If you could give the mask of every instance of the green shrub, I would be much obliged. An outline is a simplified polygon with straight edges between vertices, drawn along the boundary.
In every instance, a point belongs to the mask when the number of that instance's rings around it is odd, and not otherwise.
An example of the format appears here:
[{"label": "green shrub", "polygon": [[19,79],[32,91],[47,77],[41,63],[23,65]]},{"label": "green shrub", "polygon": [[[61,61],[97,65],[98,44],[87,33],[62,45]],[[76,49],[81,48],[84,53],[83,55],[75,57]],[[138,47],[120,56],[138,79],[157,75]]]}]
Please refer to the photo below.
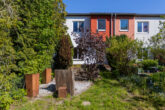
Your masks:
[{"label": "green shrub", "polygon": [[165,72],[159,72],[161,73],[156,73],[151,76],[152,82],[153,80],[155,87],[156,85],[155,91],[159,91],[157,92],[161,91],[165,91]]},{"label": "green shrub", "polygon": [[146,59],[148,60],[143,60],[141,63],[144,70],[150,69],[152,67],[157,67],[158,65],[158,61],[156,60]]},{"label": "green shrub", "polygon": [[127,87],[129,91],[133,92],[135,90],[139,90],[140,93],[144,93],[144,91],[147,87],[146,82],[146,78],[144,77],[142,77],[138,75],[130,75],[132,76],[119,77],[119,81],[120,81],[122,85]]},{"label": "green shrub", "polygon": [[72,54],[73,47],[71,42],[70,39],[69,35],[65,35],[67,36],[64,36],[60,39],[58,47],[57,54],[54,61],[55,61],[55,63],[54,68],[59,69],[66,69],[70,67],[71,65],[72,67],[72,62],[73,52]]},{"label": "green shrub", "polygon": [[122,75],[135,74],[137,71],[137,66],[134,65],[135,61],[134,59],[137,52],[138,46],[139,48],[139,43],[136,41],[129,38],[125,35],[122,35],[120,36],[109,37],[111,38],[107,39],[106,45],[107,44],[106,54],[108,61],[108,62],[112,69],[112,73],[115,75],[122,74]]},{"label": "green shrub", "polygon": [[13,103],[15,101],[22,100],[26,94],[25,90],[20,88],[23,88],[23,84],[25,84],[21,81],[23,80],[22,77],[19,77],[13,73],[13,74],[8,75],[0,74],[0,88],[1,86],[0,91],[0,109],[4,110],[8,110],[11,103]]},{"label": "green shrub", "polygon": [[13,100],[8,92],[4,92],[6,93],[1,93],[0,100],[0,109],[3,110],[9,110],[10,106],[10,105],[13,101]]}]

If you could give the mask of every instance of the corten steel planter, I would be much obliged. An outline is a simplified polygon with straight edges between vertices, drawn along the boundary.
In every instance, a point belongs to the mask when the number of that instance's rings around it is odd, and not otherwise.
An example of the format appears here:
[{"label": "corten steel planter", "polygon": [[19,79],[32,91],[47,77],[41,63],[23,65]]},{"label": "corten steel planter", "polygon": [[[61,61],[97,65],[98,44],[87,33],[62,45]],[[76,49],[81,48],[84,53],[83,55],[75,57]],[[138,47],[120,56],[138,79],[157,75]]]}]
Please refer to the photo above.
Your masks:
[{"label": "corten steel planter", "polygon": [[51,72],[52,72],[51,68],[46,68],[42,74],[42,82],[43,84],[47,84],[51,82]]},{"label": "corten steel planter", "polygon": [[62,87],[66,87],[67,91],[68,94],[73,95],[74,95],[74,84],[75,80],[74,79],[74,75],[72,71],[71,70],[71,69],[66,70],[68,69],[64,70],[66,69],[62,70],[55,70],[55,76],[56,90],[59,91],[59,88]]},{"label": "corten steel planter", "polygon": [[37,74],[26,74],[25,77],[26,84],[27,96],[30,97],[36,97],[39,93],[39,73]]},{"label": "corten steel planter", "polygon": [[67,90],[66,86],[62,87],[59,87],[58,90],[58,98],[66,98],[67,96]]}]

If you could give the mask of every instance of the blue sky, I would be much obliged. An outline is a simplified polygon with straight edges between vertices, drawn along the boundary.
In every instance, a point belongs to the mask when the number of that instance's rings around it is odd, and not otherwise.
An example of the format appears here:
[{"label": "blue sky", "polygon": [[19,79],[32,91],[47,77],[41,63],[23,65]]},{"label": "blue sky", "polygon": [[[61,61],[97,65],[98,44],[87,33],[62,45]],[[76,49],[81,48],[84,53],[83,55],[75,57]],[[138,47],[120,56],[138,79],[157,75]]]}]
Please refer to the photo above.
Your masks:
[{"label": "blue sky", "polygon": [[106,12],[106,13],[110,12],[133,13],[139,13],[143,14],[148,13],[153,14],[165,14],[165,0],[63,0],[63,1],[66,5],[66,11],[69,13],[82,13],[99,12]]}]

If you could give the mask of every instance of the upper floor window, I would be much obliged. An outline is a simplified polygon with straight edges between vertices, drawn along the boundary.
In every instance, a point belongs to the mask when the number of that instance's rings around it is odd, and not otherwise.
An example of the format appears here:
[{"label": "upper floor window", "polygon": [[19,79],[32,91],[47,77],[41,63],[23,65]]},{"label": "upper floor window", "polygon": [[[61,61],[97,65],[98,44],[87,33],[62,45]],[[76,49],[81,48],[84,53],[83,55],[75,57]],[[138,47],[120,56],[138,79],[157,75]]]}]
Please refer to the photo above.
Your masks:
[{"label": "upper floor window", "polygon": [[74,21],[73,24],[73,32],[83,32],[84,30],[84,21]]},{"label": "upper floor window", "polygon": [[147,22],[138,22],[138,32],[149,32],[149,23]]},{"label": "upper floor window", "polygon": [[121,19],[120,22],[120,31],[128,31],[128,23],[129,25],[128,19]]},{"label": "upper floor window", "polygon": [[98,31],[105,31],[106,29],[106,20],[104,19],[98,19]]}]

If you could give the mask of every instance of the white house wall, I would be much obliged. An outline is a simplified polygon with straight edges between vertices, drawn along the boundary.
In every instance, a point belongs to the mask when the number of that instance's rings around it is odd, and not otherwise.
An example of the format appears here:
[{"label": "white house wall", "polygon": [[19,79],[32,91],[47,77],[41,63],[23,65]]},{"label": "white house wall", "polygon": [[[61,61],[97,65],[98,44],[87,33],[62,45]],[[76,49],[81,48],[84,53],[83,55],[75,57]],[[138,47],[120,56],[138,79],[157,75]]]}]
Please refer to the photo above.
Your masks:
[{"label": "white house wall", "polygon": [[[150,38],[158,33],[159,33],[160,21],[163,22],[165,21],[165,19],[158,17],[135,17],[135,39],[142,41],[146,44],[144,45],[148,45],[149,41]],[[138,32],[138,22],[148,22],[149,24],[149,32],[145,33]]]},{"label": "white house wall", "polygon": [[90,30],[90,17],[86,16],[80,16],[82,17],[74,16],[67,16],[66,19],[66,25],[68,28],[68,30],[67,31],[71,38],[71,40],[73,44],[74,47],[77,47],[77,44],[75,42],[76,37],[72,35],[73,31],[73,22],[76,21],[84,21],[84,30]]}]

